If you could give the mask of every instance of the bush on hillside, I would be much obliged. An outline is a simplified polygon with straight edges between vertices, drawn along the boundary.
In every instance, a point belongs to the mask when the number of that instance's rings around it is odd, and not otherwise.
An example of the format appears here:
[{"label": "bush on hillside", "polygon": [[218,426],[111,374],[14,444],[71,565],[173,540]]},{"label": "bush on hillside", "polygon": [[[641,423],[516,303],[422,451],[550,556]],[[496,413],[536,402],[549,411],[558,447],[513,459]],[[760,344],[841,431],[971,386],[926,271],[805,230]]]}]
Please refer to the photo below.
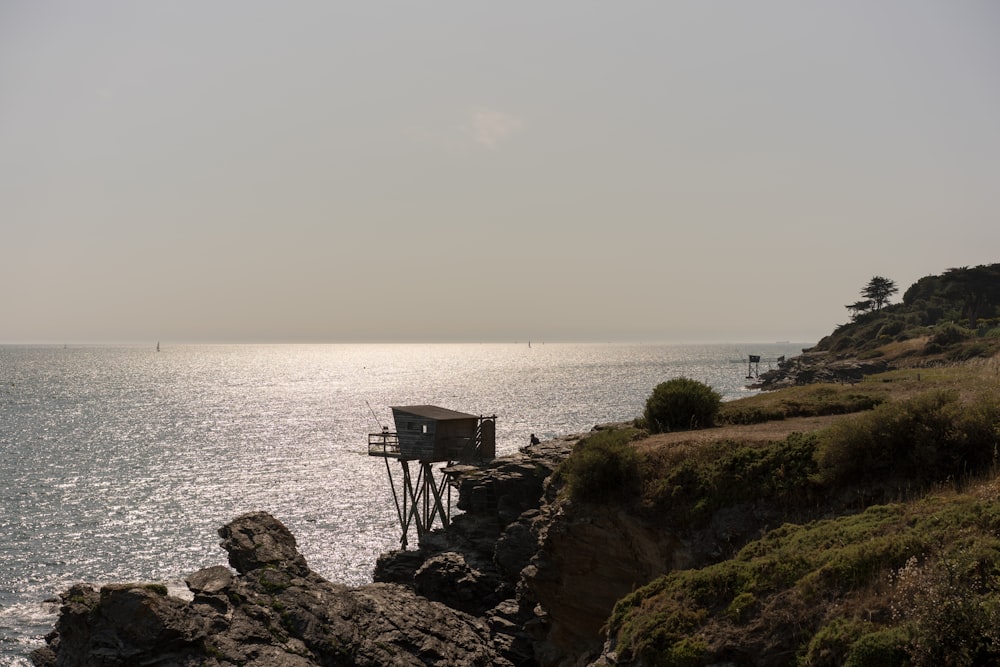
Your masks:
[{"label": "bush on hillside", "polygon": [[994,558],[986,551],[981,557],[965,549],[952,557],[920,560],[915,556],[891,576],[893,618],[908,630],[909,640],[905,645],[910,660],[906,663],[915,667],[934,667],[938,665],[979,665],[996,664],[1000,656],[1000,609],[995,588],[991,583],[992,575],[982,576],[995,570]]},{"label": "bush on hillside", "polygon": [[977,357],[986,358],[990,357],[994,350],[984,342],[978,341],[967,345],[950,350],[945,357],[949,360],[957,362],[966,361]]},{"label": "bush on hillside", "polygon": [[936,329],[931,339],[931,342],[946,347],[963,341],[969,338],[971,334],[967,329],[954,324],[948,324],[940,326]]},{"label": "bush on hillside", "polygon": [[723,424],[742,425],[756,424],[785,419],[787,415],[780,406],[754,406],[738,405],[733,403],[724,404],[718,416],[719,422]]},{"label": "bush on hillside", "polygon": [[721,404],[721,396],[709,386],[696,380],[680,377],[657,385],[647,400],[644,415],[647,427],[654,433],[712,427]]},{"label": "bush on hillside", "polygon": [[899,478],[908,482],[925,483],[954,479],[984,472],[993,464],[1000,425],[1000,403],[994,398],[984,398],[972,405],[961,405],[957,391],[932,391],[901,403],[885,404],[856,418],[839,422],[828,430],[817,452],[820,480],[836,485]]},{"label": "bush on hillside", "polygon": [[555,473],[554,480],[566,484],[570,499],[574,501],[589,502],[625,501],[639,494],[641,476],[639,455],[631,444],[641,432],[636,428],[599,431],[581,440]]},{"label": "bush on hillside", "polygon": [[756,501],[769,501],[781,506],[789,507],[810,502],[816,485],[813,479],[817,471],[814,455],[818,440],[815,434],[792,433],[786,439],[763,446],[729,441],[721,441],[705,445],[694,452],[668,457],[657,463],[649,462],[644,501],[657,515],[659,520],[679,531],[685,531],[709,521],[713,512],[721,508]]}]

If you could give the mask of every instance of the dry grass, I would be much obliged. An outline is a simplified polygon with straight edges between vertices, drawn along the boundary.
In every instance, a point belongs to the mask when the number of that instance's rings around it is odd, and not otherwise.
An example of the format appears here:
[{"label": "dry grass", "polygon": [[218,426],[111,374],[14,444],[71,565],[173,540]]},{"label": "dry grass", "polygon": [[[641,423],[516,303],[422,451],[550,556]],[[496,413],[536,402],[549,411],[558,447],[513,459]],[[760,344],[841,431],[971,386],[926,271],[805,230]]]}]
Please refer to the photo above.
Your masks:
[{"label": "dry grass", "polygon": [[636,443],[636,448],[640,450],[653,450],[665,447],[674,447],[680,445],[694,445],[729,440],[747,443],[763,443],[781,440],[793,433],[808,433],[821,430],[851,415],[827,415],[811,417],[799,417],[748,425],[728,425],[692,431],[682,431],[652,435]]},{"label": "dry grass", "polygon": [[901,341],[895,341],[887,344],[878,349],[883,352],[883,358],[889,361],[894,361],[903,358],[907,358],[921,353],[930,340],[930,336],[923,336]]},{"label": "dry grass", "polygon": [[[812,385],[762,393],[725,404],[724,409],[742,406],[779,411],[789,402],[806,402],[810,394],[826,391],[847,395],[851,394],[866,395],[883,402],[900,402],[932,390],[955,390],[967,401],[990,392],[1000,392],[1000,354],[987,359],[975,359],[963,364],[925,368],[905,368],[871,376],[864,381],[853,385]],[[740,425],[729,424],[705,429],[656,434],[636,443],[638,450],[649,450],[686,444],[691,445],[728,440],[750,443],[762,443],[781,440],[793,433],[811,433],[825,429],[855,413],[787,418],[773,420],[758,424]],[[903,346],[911,341],[891,344]]]}]

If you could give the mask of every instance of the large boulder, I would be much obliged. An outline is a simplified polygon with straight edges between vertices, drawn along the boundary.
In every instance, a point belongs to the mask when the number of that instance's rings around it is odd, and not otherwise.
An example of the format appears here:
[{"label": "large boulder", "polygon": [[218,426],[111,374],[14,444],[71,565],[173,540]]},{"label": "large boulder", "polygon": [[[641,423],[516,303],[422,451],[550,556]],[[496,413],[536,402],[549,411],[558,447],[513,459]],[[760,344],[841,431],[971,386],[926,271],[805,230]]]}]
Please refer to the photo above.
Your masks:
[{"label": "large boulder", "polygon": [[178,598],[169,597],[162,585],[134,583],[103,586],[99,591],[86,584],[75,585],[61,595],[63,605],[55,633],[49,637],[49,650],[36,651],[32,656],[36,665],[57,665],[64,667],[141,664],[150,656],[155,656],[161,665],[187,665],[193,648],[206,637],[209,627],[200,615],[186,613],[187,602]]},{"label": "large boulder", "polygon": [[296,540],[289,530],[278,520],[265,512],[255,512],[241,516],[219,529],[219,534],[223,539],[221,546],[228,552],[230,564],[239,572],[243,574],[262,568],[282,569],[288,572],[304,573],[309,571],[305,559],[297,550]]}]

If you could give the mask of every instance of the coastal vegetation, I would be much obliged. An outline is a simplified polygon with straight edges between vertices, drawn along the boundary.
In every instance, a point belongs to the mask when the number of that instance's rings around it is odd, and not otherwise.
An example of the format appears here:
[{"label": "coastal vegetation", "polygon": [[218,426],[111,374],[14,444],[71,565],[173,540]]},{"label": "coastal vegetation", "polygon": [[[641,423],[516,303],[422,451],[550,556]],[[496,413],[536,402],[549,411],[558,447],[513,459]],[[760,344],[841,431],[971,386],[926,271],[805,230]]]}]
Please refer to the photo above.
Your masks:
[{"label": "coastal vegetation", "polygon": [[661,383],[654,388],[646,403],[644,415],[645,426],[655,433],[681,429],[712,427],[721,404],[721,396],[707,384],[688,378],[680,377]]},{"label": "coastal vegetation", "polygon": [[[1000,264],[923,278],[905,292],[902,304],[887,303],[896,285],[884,278],[879,303],[821,341],[810,353],[825,353],[832,359],[883,358],[889,370],[853,383],[822,383],[791,387],[723,404],[698,426],[718,425],[685,433],[659,433],[661,403],[684,402],[656,387],[643,416],[620,428],[597,431],[580,442],[553,478],[574,512],[596,504],[613,505],[694,543],[720,515],[741,511],[750,525],[717,554],[659,576],[619,601],[607,623],[609,644],[619,665],[707,665],[711,664],[897,666],[998,664],[1000,655],[1000,479]],[[760,425],[770,428],[765,438],[751,436]],[[696,391],[685,381],[684,400]]]},{"label": "coastal vegetation", "polygon": [[881,276],[874,276],[861,291],[862,296],[866,298],[845,307],[857,315],[871,311],[880,312],[883,306],[888,305],[890,298],[899,291],[894,281]]},{"label": "coastal vegetation", "polygon": [[975,358],[988,358],[1000,351],[1000,264],[948,269],[944,274],[922,277],[904,292],[901,303],[869,308],[855,309],[856,304],[847,307],[856,312],[850,322],[839,326],[829,335],[820,340],[813,349],[832,353],[842,358],[884,358],[899,366],[925,366],[936,363],[953,363]]},{"label": "coastal vegetation", "polygon": [[719,423],[734,425],[759,423],[787,418],[844,414],[871,409],[887,400],[891,388],[874,383],[867,383],[863,385],[821,384],[792,387],[773,394],[761,394],[722,404],[718,417]]},{"label": "coastal vegetation", "polygon": [[572,456],[568,457],[554,474],[556,482],[564,486],[569,497],[578,502],[604,502],[613,500],[627,503],[640,481],[640,459],[638,453],[631,445],[631,441],[642,435],[641,431],[635,428],[600,430],[593,435],[578,442]]}]

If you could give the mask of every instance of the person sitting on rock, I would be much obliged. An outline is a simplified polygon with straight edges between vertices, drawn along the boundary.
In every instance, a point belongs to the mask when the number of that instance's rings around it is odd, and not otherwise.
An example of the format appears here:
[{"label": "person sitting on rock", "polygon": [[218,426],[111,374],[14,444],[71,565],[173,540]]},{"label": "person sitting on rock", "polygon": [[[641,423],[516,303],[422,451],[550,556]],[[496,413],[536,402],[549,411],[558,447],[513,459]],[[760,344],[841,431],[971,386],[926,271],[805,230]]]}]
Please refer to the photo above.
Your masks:
[{"label": "person sitting on rock", "polygon": [[540,443],[540,441],[533,432],[530,437],[530,444],[532,445],[536,445]]}]

